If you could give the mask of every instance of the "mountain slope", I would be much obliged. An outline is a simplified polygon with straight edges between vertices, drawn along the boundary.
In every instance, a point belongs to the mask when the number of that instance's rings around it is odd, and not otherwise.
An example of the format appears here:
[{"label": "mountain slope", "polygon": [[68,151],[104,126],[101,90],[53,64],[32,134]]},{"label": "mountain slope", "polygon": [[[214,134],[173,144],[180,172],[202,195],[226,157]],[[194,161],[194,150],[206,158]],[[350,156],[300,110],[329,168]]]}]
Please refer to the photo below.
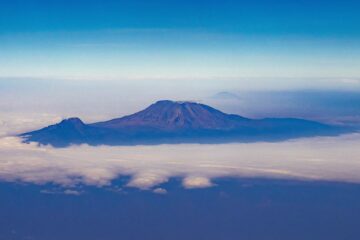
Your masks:
[{"label": "mountain slope", "polygon": [[167,130],[192,129],[230,129],[240,125],[239,124],[248,122],[250,120],[236,115],[229,115],[203,104],[191,102],[175,102],[167,100],[163,100],[155,103],[143,110],[134,114],[120,118],[114,119],[109,121],[92,124],[92,126],[117,129],[117,128],[137,126],[149,127]]},{"label": "mountain slope", "polygon": [[334,135],[344,133],[347,129],[331,126],[307,120],[287,118],[277,119],[250,119],[232,114],[227,114],[206,105],[192,102],[177,102],[166,100],[162,100],[155,103],[143,110],[134,114],[112,120],[90,124],[86,124],[77,118],[72,118],[64,120],[57,124],[32,132],[21,134],[25,142],[36,142],[40,144],[49,144],[56,147],[65,147],[72,144],[80,144],[84,143],[92,145],[125,145],[148,144],[177,143],[213,143],[236,142],[263,141],[277,141],[291,138],[326,135]]}]

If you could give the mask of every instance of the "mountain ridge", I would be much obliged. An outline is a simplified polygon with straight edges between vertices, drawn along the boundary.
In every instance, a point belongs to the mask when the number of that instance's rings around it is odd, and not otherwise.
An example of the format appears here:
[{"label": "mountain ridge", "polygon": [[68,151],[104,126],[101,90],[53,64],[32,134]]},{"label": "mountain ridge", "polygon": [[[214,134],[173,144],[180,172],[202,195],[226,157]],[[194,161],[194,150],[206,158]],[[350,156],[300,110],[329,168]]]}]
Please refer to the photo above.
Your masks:
[{"label": "mountain ridge", "polygon": [[122,117],[103,122],[92,124],[94,126],[106,127],[111,128],[111,127],[115,128],[121,124],[124,126],[140,125],[145,126],[151,126],[166,129],[194,128],[225,129],[233,127],[234,122],[227,118],[230,116],[236,116],[246,121],[247,119],[237,115],[226,114],[214,108],[200,103],[183,101],[160,100],[145,109],[136,113]]},{"label": "mountain ridge", "polygon": [[308,120],[289,118],[276,118],[252,119],[233,114],[228,114],[204,104],[195,102],[181,101],[161,100],[136,113],[106,121],[87,124],[77,117],[65,119],[56,124],[31,132],[20,134],[25,142],[36,142],[42,145],[51,145],[55,147],[64,147],[75,144],[106,145],[130,145],[176,143],[214,143],[237,142],[268,141],[278,141],[300,137],[337,135],[346,132],[345,129]]}]

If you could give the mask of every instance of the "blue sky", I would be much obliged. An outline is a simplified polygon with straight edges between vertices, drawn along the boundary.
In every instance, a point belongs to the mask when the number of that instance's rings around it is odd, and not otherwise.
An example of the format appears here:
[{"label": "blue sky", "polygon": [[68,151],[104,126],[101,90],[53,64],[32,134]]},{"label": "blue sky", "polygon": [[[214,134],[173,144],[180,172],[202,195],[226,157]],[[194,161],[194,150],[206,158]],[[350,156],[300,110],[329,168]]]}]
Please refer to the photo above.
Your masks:
[{"label": "blue sky", "polygon": [[[108,1],[84,0],[70,1],[13,0],[0,2],[0,78],[23,77],[48,78],[56,79],[107,80],[126,81],[130,79],[168,79],[173,81],[185,79],[209,80],[218,79],[239,79],[239,84],[245,78],[294,78],[290,81],[269,80],[264,86],[291,87],[299,87],[306,88],[312,84],[310,78],[338,78],[340,86],[345,79],[357,83],[360,76],[359,66],[360,62],[360,18],[358,12],[360,5],[359,1],[312,1],[308,0],[298,1],[273,0],[239,1]],[[261,85],[262,81],[246,81],[250,85]],[[326,88],[326,82],[317,87]]]},{"label": "blue sky", "polygon": [[359,1],[321,0],[316,1],[304,0],[297,1],[277,0],[255,0],[251,1],[237,0],[228,0],[218,1],[214,0],[200,1],[180,0],[142,1],[120,1],[78,0],[74,1],[68,0],[58,1],[36,0],[13,0],[1,2],[1,27],[3,32],[29,32],[63,30],[68,31],[131,28],[160,28],[183,29],[202,29],[211,31],[250,34],[288,35],[293,34],[316,37],[323,36],[345,37],[359,36],[360,32],[358,27],[360,20],[358,15]]}]

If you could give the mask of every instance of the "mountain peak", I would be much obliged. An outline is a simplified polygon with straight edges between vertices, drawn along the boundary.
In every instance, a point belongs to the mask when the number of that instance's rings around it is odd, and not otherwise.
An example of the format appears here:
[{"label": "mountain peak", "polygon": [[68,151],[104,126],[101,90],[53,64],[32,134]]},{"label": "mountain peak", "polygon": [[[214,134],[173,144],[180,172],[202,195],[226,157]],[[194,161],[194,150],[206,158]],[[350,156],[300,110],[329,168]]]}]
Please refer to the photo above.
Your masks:
[{"label": "mountain peak", "polygon": [[172,104],[173,105],[185,105],[198,104],[200,104],[194,101],[185,100],[181,101],[165,100],[160,100],[156,102],[152,105],[168,105]]},{"label": "mountain peak", "polygon": [[71,118],[63,119],[62,121],[57,124],[50,126],[51,128],[56,129],[68,129],[75,130],[81,132],[86,126],[86,124],[79,118],[73,117]]},{"label": "mountain peak", "polygon": [[76,117],[71,117],[73,118],[68,118],[64,119],[59,123],[62,124],[68,124],[66,123],[71,124],[79,124],[83,125],[84,124],[81,119]]},{"label": "mountain peak", "polygon": [[122,118],[114,119],[109,121],[96,124],[98,126],[110,128],[128,127],[135,126],[140,126],[154,128],[171,130],[180,129],[228,129],[234,127],[235,122],[232,118],[232,115],[226,114],[209,106],[203,104],[190,101],[181,101],[161,100],[156,102],[140,112]]},{"label": "mountain peak", "polygon": [[79,129],[83,128],[85,125],[85,124],[81,119],[76,117],[72,117],[72,118],[63,119],[60,123],[57,124],[57,126],[68,127]]}]

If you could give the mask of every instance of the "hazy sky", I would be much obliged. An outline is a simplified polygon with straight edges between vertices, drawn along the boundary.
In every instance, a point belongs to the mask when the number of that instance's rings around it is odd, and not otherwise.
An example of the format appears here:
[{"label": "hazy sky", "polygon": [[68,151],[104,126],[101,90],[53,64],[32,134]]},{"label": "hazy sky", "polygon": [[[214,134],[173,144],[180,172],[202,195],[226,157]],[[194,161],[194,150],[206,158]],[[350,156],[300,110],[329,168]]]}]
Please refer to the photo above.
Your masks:
[{"label": "hazy sky", "polygon": [[[35,129],[59,121],[63,118],[74,117],[79,117],[86,122],[92,122],[111,119],[134,113],[147,107],[156,101],[165,99],[185,101],[195,101],[209,105],[227,113],[232,113],[252,118],[279,117],[292,117],[309,119],[331,123],[342,123],[360,126],[360,95],[359,90],[360,82],[343,83],[329,79],[314,79],[310,82],[316,85],[326,84],[328,87],[304,90],[293,88],[289,89],[277,87],[263,90],[260,86],[252,90],[235,80],[207,80],[205,85],[202,81],[184,80],[180,81],[156,80],[108,81],[88,81],[32,79],[0,79],[0,125],[9,127],[0,128],[0,133],[17,133]],[[269,82],[273,79],[263,79],[258,81]],[[285,85],[287,83],[280,81],[276,81],[277,84]]]},{"label": "hazy sky", "polygon": [[[81,0],[75,1],[13,0],[0,2],[0,77],[30,77],[64,80],[103,80],[126,81],[137,79],[140,84],[150,79],[177,82],[188,80],[198,80],[203,86],[214,80],[231,80],[249,88],[323,88],[343,86],[350,88],[359,87],[360,69],[360,18],[358,12],[360,5],[358,1],[321,0],[317,1],[304,0],[300,1],[272,0],[238,1],[231,0],[219,1],[163,1],[115,1]],[[331,81],[314,81],[313,78],[332,79]]]}]

